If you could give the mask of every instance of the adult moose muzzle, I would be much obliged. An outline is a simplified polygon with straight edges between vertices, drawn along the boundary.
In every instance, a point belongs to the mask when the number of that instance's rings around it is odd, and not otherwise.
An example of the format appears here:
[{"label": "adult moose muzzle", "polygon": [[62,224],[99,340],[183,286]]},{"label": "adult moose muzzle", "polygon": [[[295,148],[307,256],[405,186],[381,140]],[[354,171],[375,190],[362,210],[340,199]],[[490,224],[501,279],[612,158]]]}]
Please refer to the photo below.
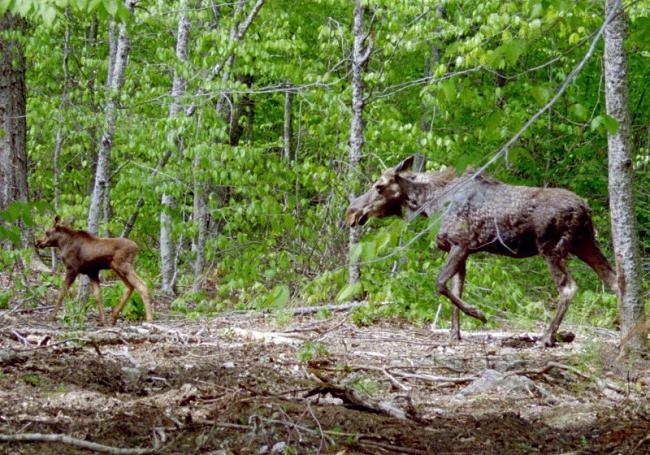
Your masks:
[{"label": "adult moose muzzle", "polygon": [[150,298],[146,285],[134,270],[133,265],[138,249],[137,244],[131,240],[123,238],[108,238],[98,237],[82,230],[75,230],[61,224],[59,216],[55,216],[53,227],[49,229],[36,242],[36,248],[57,247],[61,249],[61,259],[66,268],[66,277],[59,295],[55,303],[52,318],[56,318],[60,306],[69,288],[73,283],[78,274],[84,274],[89,277],[97,305],[99,323],[103,325],[105,321],[100,288],[99,271],[105,269],[111,269],[125,284],[126,288],[119,304],[112,313],[112,323],[115,324],[122,310],[135,288],[141,296],[145,307],[145,316],[147,321],[153,321],[153,315]]},{"label": "adult moose muzzle", "polygon": [[[459,176],[452,170],[422,173],[410,171],[415,157],[409,157],[395,167],[384,172],[368,191],[352,201],[345,216],[349,226],[363,225],[369,218],[401,214],[405,206],[426,217],[439,211],[441,217],[440,228],[437,237],[437,247],[449,254],[437,278],[437,290],[454,304],[450,338],[460,340],[459,310],[485,323],[486,319],[481,311],[466,304],[462,299],[467,259],[470,254],[483,252],[519,258],[541,255],[546,261],[559,293],[559,303],[557,313],[540,340],[547,346],[553,346],[558,329],[577,288],[567,268],[567,259],[571,253],[588,264],[611,289],[618,294],[616,275],[601,250],[596,239],[589,208],[583,199],[568,190],[556,188],[544,188],[508,185],[486,176],[469,172]],[[454,282],[451,291],[446,285],[451,278]]]}]

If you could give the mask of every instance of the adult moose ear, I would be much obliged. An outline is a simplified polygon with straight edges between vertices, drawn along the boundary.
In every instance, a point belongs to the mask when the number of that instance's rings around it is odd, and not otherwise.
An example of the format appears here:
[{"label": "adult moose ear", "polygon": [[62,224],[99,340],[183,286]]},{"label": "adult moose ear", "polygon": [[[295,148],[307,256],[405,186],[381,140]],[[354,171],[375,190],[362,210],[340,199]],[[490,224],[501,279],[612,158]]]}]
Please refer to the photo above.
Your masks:
[{"label": "adult moose ear", "polygon": [[394,173],[399,173],[405,171],[407,171],[411,169],[415,160],[415,155],[412,155],[403,160],[403,161],[393,168]]},{"label": "adult moose ear", "polygon": [[55,227],[59,225],[60,223],[60,217],[57,213],[57,215],[55,215],[54,221],[54,225]]}]

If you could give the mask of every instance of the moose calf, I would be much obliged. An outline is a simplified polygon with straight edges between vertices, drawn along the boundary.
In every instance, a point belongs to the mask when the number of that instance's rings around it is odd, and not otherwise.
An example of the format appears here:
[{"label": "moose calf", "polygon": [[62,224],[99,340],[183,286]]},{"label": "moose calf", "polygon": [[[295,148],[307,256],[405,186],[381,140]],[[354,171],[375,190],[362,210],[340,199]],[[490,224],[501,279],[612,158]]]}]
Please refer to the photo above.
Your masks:
[{"label": "moose calf", "polygon": [[89,276],[97,305],[99,322],[102,326],[105,322],[100,289],[99,271],[103,269],[111,269],[125,284],[126,288],[119,304],[112,312],[112,324],[115,324],[122,310],[135,288],[141,296],[145,307],[146,321],[152,321],[153,317],[150,299],[146,285],[134,270],[133,264],[138,248],[136,243],[131,240],[123,238],[106,238],[98,237],[82,230],[75,230],[61,224],[58,214],[54,220],[54,226],[46,231],[43,236],[36,241],[36,248],[57,247],[61,249],[61,259],[67,270],[65,279],[59,296],[56,301],[52,318],[56,318],[60,306],[69,288],[80,273]]}]

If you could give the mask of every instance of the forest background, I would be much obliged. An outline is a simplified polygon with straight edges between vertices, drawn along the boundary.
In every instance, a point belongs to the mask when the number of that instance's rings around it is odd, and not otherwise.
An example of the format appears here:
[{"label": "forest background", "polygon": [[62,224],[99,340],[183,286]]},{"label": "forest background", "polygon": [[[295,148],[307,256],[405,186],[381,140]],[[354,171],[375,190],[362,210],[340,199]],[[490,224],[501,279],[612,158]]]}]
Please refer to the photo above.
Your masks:
[{"label": "forest background", "polygon": [[[141,248],[137,269],[154,291],[158,308],[194,317],[235,309],[283,309],[290,307],[366,298],[370,306],[354,311],[356,323],[367,324],[386,314],[445,325],[452,308],[436,293],[435,276],[445,257],[435,250],[436,219],[375,219],[350,251],[344,217],[350,194],[360,193],[387,167],[416,152],[426,157],[426,169],[481,167],[551,98],[586,52],[605,17],[603,1],[371,0],[363,2],[367,58],[363,65],[363,146],[357,159],[350,154],[353,107],[353,2],[342,0],[301,1],[267,0],[225,2],[202,0],[81,0],[59,1],[3,1],[3,78],[25,72],[25,190],[11,201],[4,199],[0,235],[24,247],[0,250],[0,268],[14,271],[13,287],[0,292],[0,307],[7,307],[21,294],[39,306],[51,285],[60,286],[63,274],[41,275],[42,286],[31,286],[14,265],[34,260],[29,238],[50,226],[55,211],[77,228],[135,240]],[[589,201],[600,239],[611,259],[607,149],[607,134],[616,132],[619,124],[605,113],[603,41],[560,99],[529,128],[514,147],[487,171],[508,183],[569,188]],[[466,299],[486,313],[492,326],[506,321],[524,326],[550,317],[556,292],[542,259],[520,261],[492,256],[469,259]],[[631,138],[643,280],[647,287],[650,270],[650,62],[650,1],[623,2],[630,21],[627,42]],[[580,288],[566,321],[611,326],[618,315],[616,299],[586,266],[574,260],[570,266]],[[360,282],[348,285],[348,256],[361,262]],[[117,286],[104,289],[104,302],[115,306],[122,291]],[[135,296],[126,316],[141,319],[144,309]],[[42,255],[47,264],[56,268],[56,257]],[[464,318],[465,328],[475,327],[475,322]],[[30,229],[15,226],[19,220]]]}]

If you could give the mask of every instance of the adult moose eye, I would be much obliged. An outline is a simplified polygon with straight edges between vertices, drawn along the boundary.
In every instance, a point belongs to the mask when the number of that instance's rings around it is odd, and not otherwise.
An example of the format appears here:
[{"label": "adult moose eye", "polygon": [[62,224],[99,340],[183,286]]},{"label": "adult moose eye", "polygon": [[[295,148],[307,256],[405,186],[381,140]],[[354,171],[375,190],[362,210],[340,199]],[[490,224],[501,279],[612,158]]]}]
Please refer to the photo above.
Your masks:
[{"label": "adult moose eye", "polygon": [[381,193],[385,190],[387,186],[384,184],[382,184],[378,183],[374,185],[374,189],[379,193]]}]

